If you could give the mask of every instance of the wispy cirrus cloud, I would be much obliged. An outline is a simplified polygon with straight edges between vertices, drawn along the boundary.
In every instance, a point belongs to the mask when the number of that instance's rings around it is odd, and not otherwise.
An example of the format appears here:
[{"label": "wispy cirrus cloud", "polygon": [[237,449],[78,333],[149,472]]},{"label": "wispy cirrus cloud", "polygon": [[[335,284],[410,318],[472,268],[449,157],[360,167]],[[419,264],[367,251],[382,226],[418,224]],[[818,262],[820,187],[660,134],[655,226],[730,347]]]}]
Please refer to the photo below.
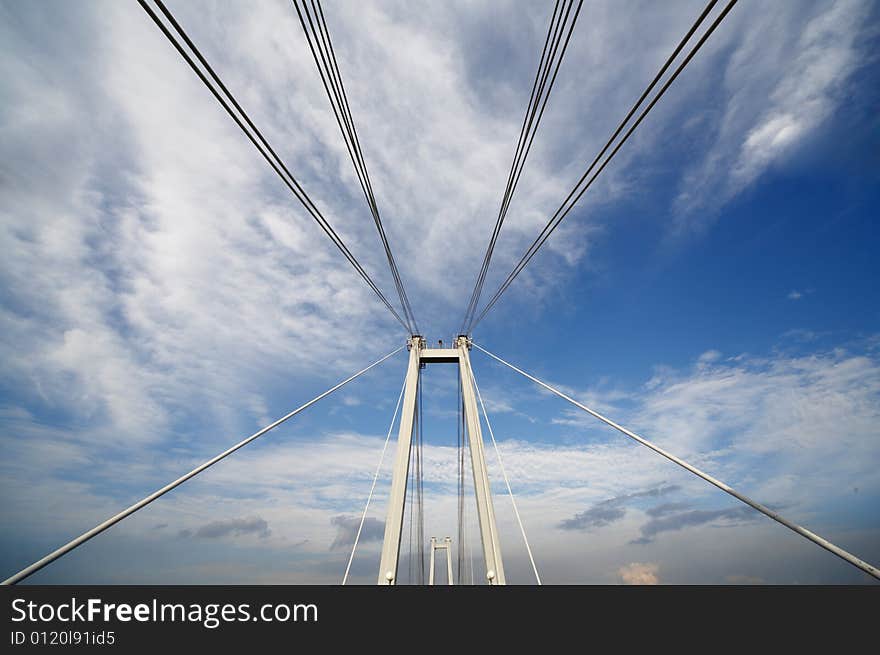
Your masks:
[{"label": "wispy cirrus cloud", "polygon": [[[680,232],[703,228],[716,217],[719,207],[754,183],[771,167],[784,165],[786,157],[818,132],[824,122],[842,102],[849,77],[870,60],[865,34],[859,27],[872,10],[871,3],[860,0],[848,0],[838,3],[777,4],[768,8],[759,25],[750,22],[741,40],[731,48],[720,86],[726,100],[722,107],[694,125],[708,136],[708,148],[683,176],[680,192],[675,202],[678,217],[675,229]],[[756,94],[764,94],[765,102],[748,101]],[[719,173],[729,169],[729,176]]]},{"label": "wispy cirrus cloud", "polygon": [[[221,407],[249,379],[251,388],[265,388],[295,370],[302,378],[322,372],[327,358],[352,366],[355,347],[379,351],[393,340],[380,338],[391,325],[369,293],[287,195],[264,164],[137,6],[122,5],[107,11],[47,16],[40,6],[5,7],[7,31],[4,117],[5,187],[2,225],[4,310],[6,377],[30,407],[59,407],[89,418],[92,434],[126,434],[128,439],[158,439],[190,405]],[[436,300],[426,320],[450,314],[471,277],[464,262],[477,261],[483,241],[464,237],[476,216],[491,216],[499,197],[486,177],[504,178],[534,62],[525,47],[509,48],[517,57],[495,62],[504,75],[492,79],[491,103],[473,92],[484,87],[483,65],[467,44],[490,31],[496,47],[529,39],[537,56],[547,16],[540,12],[510,12],[510,24],[479,8],[453,13],[429,4],[423,13],[392,6],[327,7],[354,111],[390,235],[415,299],[426,293]],[[272,142],[285,144],[282,154],[383,286],[389,288],[372,230],[318,78],[299,41],[299,27],[288,5],[276,2],[254,8],[187,3],[172,7]],[[496,256],[497,276],[519,253],[589,155],[572,144],[598,141],[641,83],[636,73],[620,88],[621,71],[652,71],[693,13],[693,7],[648,7],[619,8],[626,16],[594,9],[578,31]],[[742,13],[701,58],[703,68],[713,65],[723,45],[739,53],[737,61],[761,60],[766,67],[730,66],[741,75],[773,74],[772,80],[797,80],[816,67],[825,48],[835,53],[809,92],[810,103],[830,106],[829,75],[853,68],[855,41],[833,39],[861,14],[862,4],[792,16],[790,9],[776,8],[761,19],[795,57],[767,57],[770,40],[755,38]],[[730,102],[732,115],[775,115],[786,93],[767,96],[759,83],[734,87],[748,90],[750,103]],[[631,33],[649,24],[654,38],[639,54],[623,46],[627,33],[614,26],[623,18]],[[242,409],[266,417],[258,393]],[[602,66],[580,67],[576,61],[607,62],[609,75],[594,75]],[[693,80],[675,89],[682,99],[698,91]],[[336,339],[350,325],[362,326],[357,339]],[[596,226],[582,220],[570,247]],[[650,135],[627,148],[636,153],[649,145]],[[564,267],[579,265],[585,255],[563,258]],[[714,147],[735,152],[733,136]],[[423,240],[449,246],[423,251]],[[657,128],[673,116],[651,116]],[[587,109],[593,118],[588,124],[576,118]],[[68,56],[74,42],[91,44]],[[552,259],[543,267],[552,282]],[[541,289],[529,281],[529,298]],[[573,137],[571,127],[592,132]],[[28,39],[38,31],[54,38]]]}]

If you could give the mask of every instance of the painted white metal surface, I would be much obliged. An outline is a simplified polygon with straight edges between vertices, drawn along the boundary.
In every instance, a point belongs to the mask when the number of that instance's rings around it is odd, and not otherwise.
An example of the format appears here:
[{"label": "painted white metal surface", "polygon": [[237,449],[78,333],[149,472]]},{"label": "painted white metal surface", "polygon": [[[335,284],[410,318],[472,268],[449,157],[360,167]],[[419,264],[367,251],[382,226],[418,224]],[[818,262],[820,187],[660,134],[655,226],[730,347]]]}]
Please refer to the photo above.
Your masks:
[{"label": "painted white metal surface", "polygon": [[413,336],[408,343],[410,352],[395,461],[392,477],[392,484],[389,499],[383,544],[377,583],[381,585],[394,585],[397,581],[398,564],[411,449],[413,425],[416,405],[420,363],[420,353],[424,345],[424,340],[418,336]]},{"label": "painted white metal surface", "polygon": [[441,545],[436,541],[436,537],[431,536],[431,548],[429,578],[429,585],[433,587],[435,579],[435,556],[436,550],[446,550],[447,578],[447,585],[451,586],[454,584],[452,572],[451,553],[451,538],[447,536]]},{"label": "painted white metal surface", "polygon": [[490,585],[506,585],[500,542],[496,522],[490,484],[485,461],[484,448],[476,399],[472,383],[472,372],[469,356],[469,343],[467,337],[461,336],[456,343],[460,357],[459,364],[461,384],[464,402],[465,418],[470,449],[481,538],[486,568],[486,579]]},{"label": "painted white metal surface", "polygon": [[[464,403],[469,448],[474,476],[475,492],[487,580],[490,585],[504,585],[506,582],[485,456],[472,372],[468,353],[469,343],[467,337],[458,337],[454,348],[427,348],[424,339],[415,335],[409,342],[410,353],[392,481],[379,571],[377,581],[378,585],[393,585],[397,583],[399,556],[411,451],[413,425],[416,406],[420,365],[428,363],[458,363]],[[447,537],[444,544],[437,544],[433,537],[431,543],[430,584],[433,584],[435,557],[434,551],[439,548],[447,549],[447,571],[449,584],[452,584],[451,539]]]},{"label": "painted white metal surface", "polygon": [[444,540],[447,557],[447,583],[450,587],[454,584],[453,579],[452,566],[451,541],[452,541],[450,537],[446,537]]},{"label": "painted white metal surface", "polygon": [[421,355],[420,355],[422,363],[430,363],[434,362],[439,363],[458,363],[459,357],[459,351],[455,348],[426,348],[421,351]]}]

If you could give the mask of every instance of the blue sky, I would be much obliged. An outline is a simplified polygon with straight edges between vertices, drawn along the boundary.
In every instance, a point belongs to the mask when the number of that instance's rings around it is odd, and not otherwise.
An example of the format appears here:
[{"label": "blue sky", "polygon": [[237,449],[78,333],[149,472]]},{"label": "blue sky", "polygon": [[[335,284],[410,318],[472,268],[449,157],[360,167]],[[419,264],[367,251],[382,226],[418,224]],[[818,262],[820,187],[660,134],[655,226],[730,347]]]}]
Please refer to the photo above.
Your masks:
[{"label": "blue sky", "polygon": [[[0,522],[0,564],[10,574],[401,344],[405,334],[281,184],[136,3],[40,3],[0,2],[0,194],[0,362]],[[880,562],[880,307],[875,289],[878,239],[877,7],[868,1],[759,3],[742,0],[473,336],[476,341],[870,562]],[[530,3],[328,3],[324,6],[380,209],[419,323],[429,340],[449,339],[458,327],[493,224],[549,18],[547,7]],[[864,583],[865,575],[605,427],[475,352],[474,365],[542,576],[549,583]],[[402,354],[31,578],[42,583],[337,583],[344,571],[353,518],[363,506],[406,367]],[[167,2],[177,17],[385,293],[393,297],[391,277],[292,6],[279,2]],[[497,247],[485,290],[493,292],[703,7],[700,2],[587,2],[584,7]],[[426,533],[455,536],[455,371],[432,366],[425,372]],[[508,501],[498,485],[496,503],[510,582],[530,583],[530,570]],[[372,582],[379,541],[370,537],[358,550],[353,580]],[[387,457],[370,517],[383,522],[390,461]],[[497,486],[501,473],[490,451],[490,475]]]}]

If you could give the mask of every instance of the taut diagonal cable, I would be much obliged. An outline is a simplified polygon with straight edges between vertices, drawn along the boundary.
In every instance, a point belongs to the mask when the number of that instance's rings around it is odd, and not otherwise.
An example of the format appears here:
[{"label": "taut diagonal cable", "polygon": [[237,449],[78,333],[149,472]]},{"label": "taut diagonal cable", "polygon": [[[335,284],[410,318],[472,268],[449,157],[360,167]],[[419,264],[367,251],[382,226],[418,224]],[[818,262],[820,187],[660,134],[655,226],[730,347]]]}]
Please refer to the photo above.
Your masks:
[{"label": "taut diagonal cable", "polygon": [[365,373],[402,350],[402,346],[354,374],[296,409],[192,470],[110,518],[7,579],[1,584],[6,585],[14,584],[29,576],[72,550],[175,488],[258,438]]},{"label": "taut diagonal cable", "polygon": [[[171,13],[160,0],[153,1],[168,22],[171,28],[165,23],[145,0],[137,0],[141,6],[252,143],[288,188],[304,207],[401,325],[409,332],[410,328],[386,298],[301,186],[216,73]],[[177,36],[171,33],[173,29]]]},{"label": "taut diagonal cable", "polygon": [[624,427],[607,418],[567,395],[497,356],[473,342],[474,347],[544,388],[567,401],[606,424],[678,465],[779,523],[874,577],[880,580],[880,570],[814,533],[786,519],[776,512],[733,489],[729,486]]},{"label": "taut diagonal cable", "polygon": [[337,123],[342,134],[348,154],[354,167],[359,183],[378,231],[407,322],[411,333],[419,331],[395,260],[380,215],[355,125],[328,29],[320,1],[292,0]]},{"label": "taut diagonal cable", "polygon": [[362,530],[372,498],[393,428],[396,421],[406,384],[406,379],[404,379],[404,383],[401,389],[388,431],[383,446],[367,499],[353,544],[351,554],[348,561],[342,582],[342,585],[346,585],[353,560]]},{"label": "taut diagonal cable", "polygon": [[515,498],[510,485],[509,480],[497,442],[482,398],[473,372],[471,369],[471,379],[487,425],[496,455],[498,459],[502,474],[514,511],[534,574],[538,585],[542,585],[541,579],[536,566],[535,562],[520,514],[519,513]]}]

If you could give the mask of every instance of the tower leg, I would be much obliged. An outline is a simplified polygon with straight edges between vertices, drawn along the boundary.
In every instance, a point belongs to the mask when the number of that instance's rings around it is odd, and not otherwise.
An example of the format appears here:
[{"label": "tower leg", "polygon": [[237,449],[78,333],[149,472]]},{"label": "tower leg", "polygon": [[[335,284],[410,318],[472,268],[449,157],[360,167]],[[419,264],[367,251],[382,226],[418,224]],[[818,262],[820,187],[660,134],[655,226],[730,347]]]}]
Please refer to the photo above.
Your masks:
[{"label": "tower leg", "polygon": [[452,567],[451,544],[451,538],[447,536],[444,541],[446,545],[447,573],[447,584],[451,586],[454,584],[453,579]]},{"label": "tower leg", "polygon": [[476,398],[472,382],[472,371],[469,358],[469,348],[467,338],[463,336],[458,338],[456,345],[459,352],[459,366],[468,436],[474,477],[475,491],[482,544],[486,566],[486,577],[490,585],[506,585],[499,537],[497,529],[491,491],[485,459],[481,428]]},{"label": "tower leg", "polygon": [[432,586],[434,585],[434,579],[435,553],[437,546],[435,537],[431,537],[431,551],[430,560],[429,581],[429,585]]},{"label": "tower leg", "polygon": [[397,447],[387,514],[382,552],[378,577],[378,585],[394,585],[397,581],[398,563],[411,448],[413,426],[419,377],[420,353],[424,345],[423,338],[414,335],[410,340],[410,354],[402,408]]}]

